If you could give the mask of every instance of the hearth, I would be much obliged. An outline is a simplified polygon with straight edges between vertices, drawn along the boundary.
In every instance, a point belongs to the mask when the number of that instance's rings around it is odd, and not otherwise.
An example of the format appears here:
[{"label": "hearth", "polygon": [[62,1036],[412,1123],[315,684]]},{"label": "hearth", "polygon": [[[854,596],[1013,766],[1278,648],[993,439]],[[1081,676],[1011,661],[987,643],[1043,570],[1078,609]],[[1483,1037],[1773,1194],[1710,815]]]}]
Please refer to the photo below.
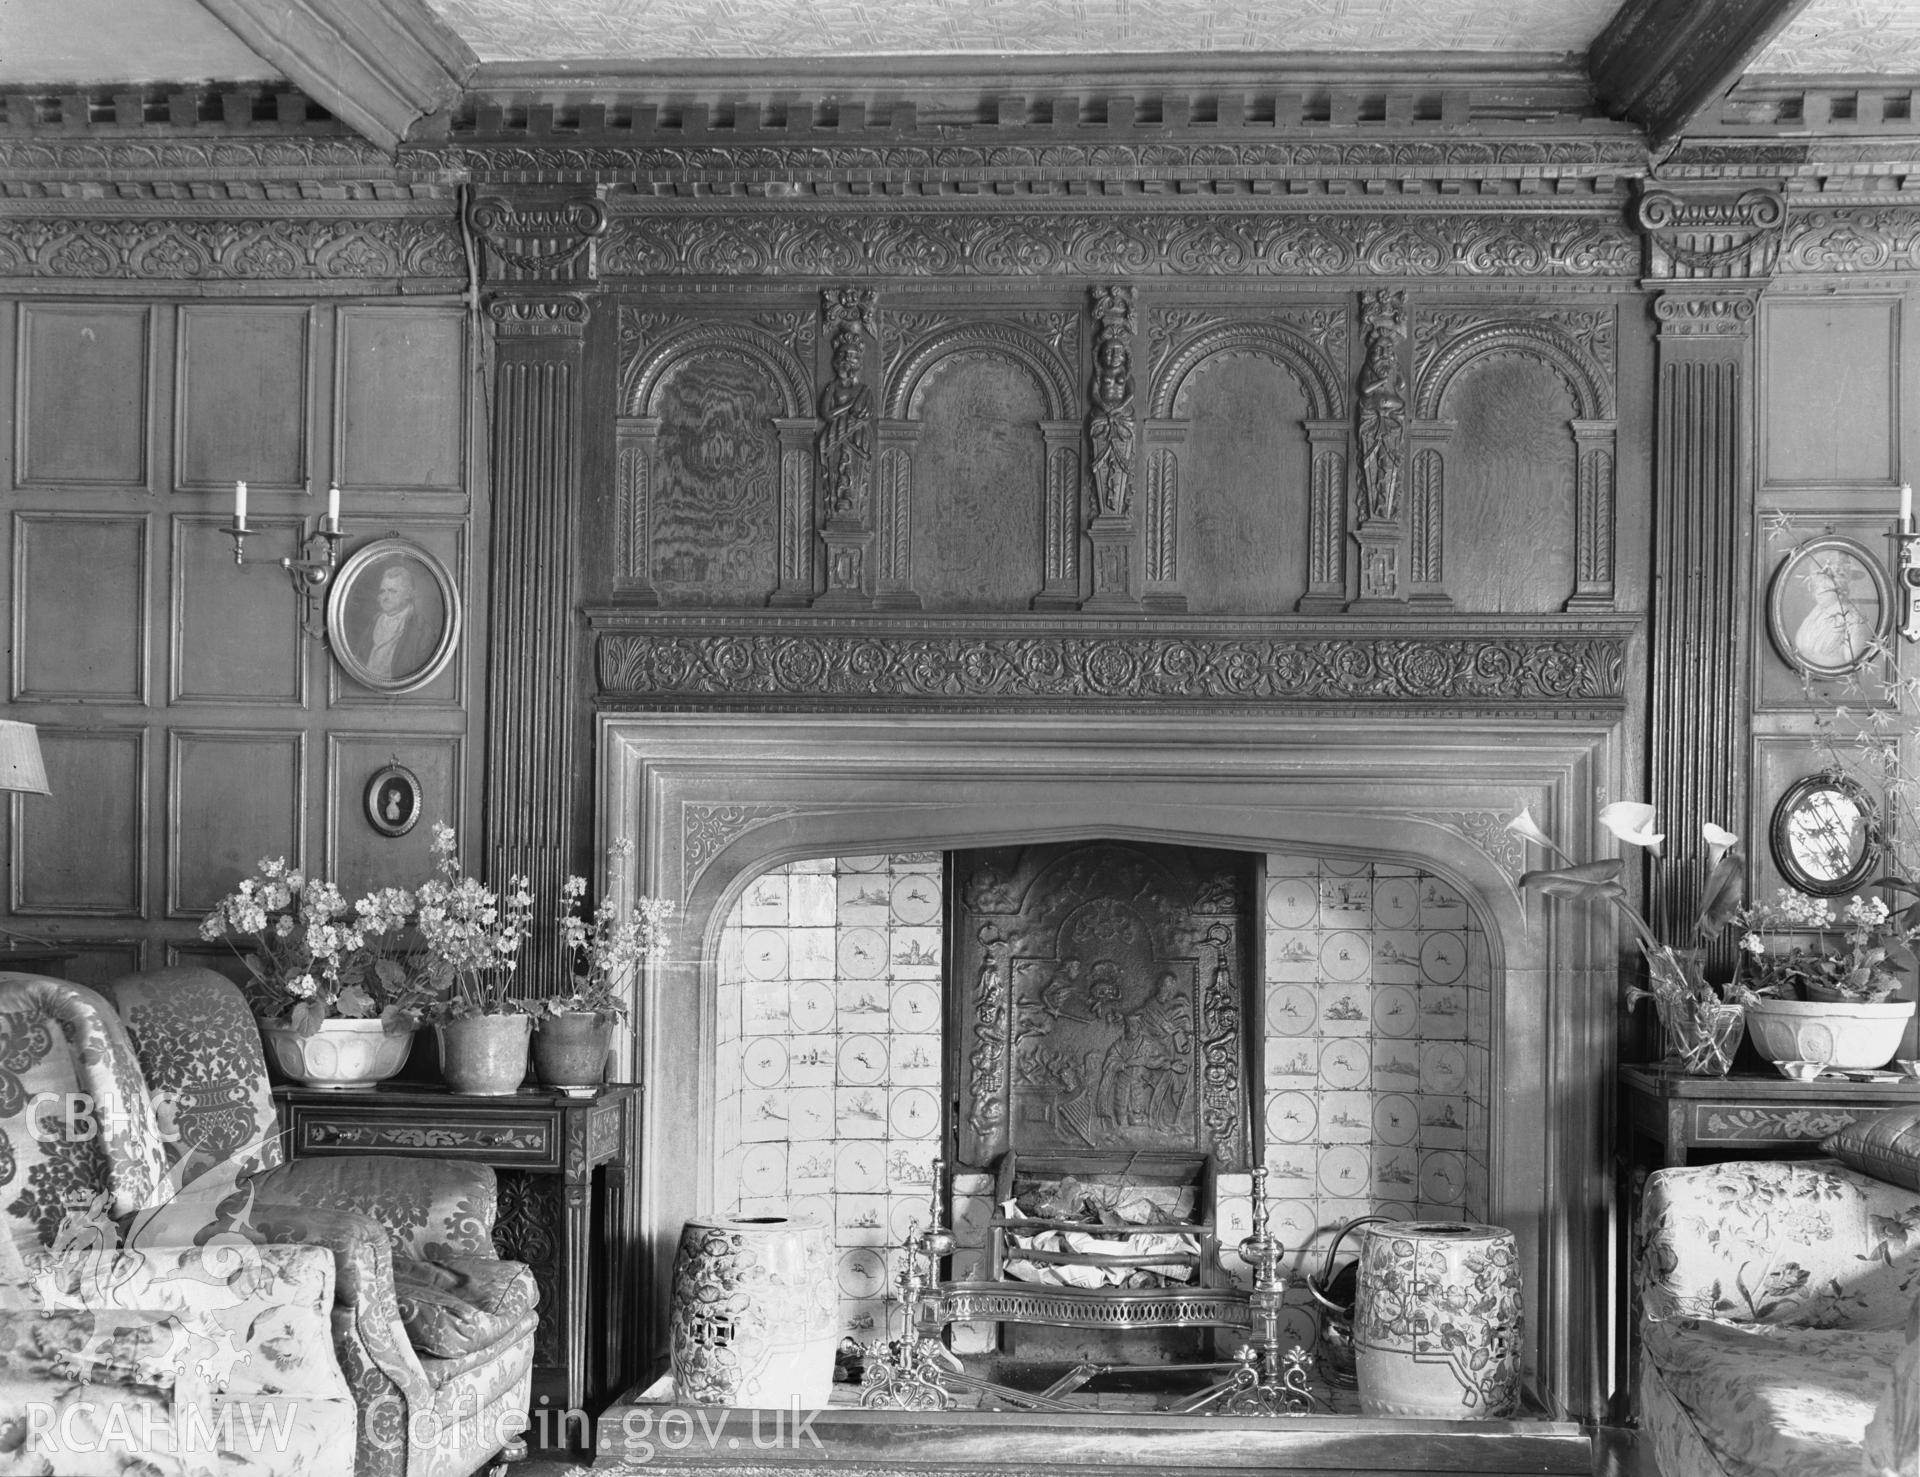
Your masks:
[{"label": "hearth", "polygon": [[[1611,1052],[1610,935],[1527,912],[1511,883],[1528,860],[1502,823],[1524,803],[1576,851],[1586,844],[1592,796],[1610,791],[1616,760],[1612,728],[1590,721],[1223,719],[1206,727],[1148,718],[890,719],[606,715],[601,719],[601,831],[640,843],[639,886],[680,900],[683,922],[673,961],[649,977],[640,1011],[645,1054],[632,1065],[648,1085],[639,1222],[650,1259],[643,1348],[660,1346],[666,1268],[681,1219],[739,1195],[748,1084],[738,1077],[730,1109],[722,1047],[739,1054],[752,985],[736,972],[763,886],[826,908],[802,927],[836,930],[839,897],[937,897],[944,915],[955,899],[929,887],[953,853],[1092,843],[1202,849],[1241,857],[1259,878],[1257,1007],[1266,1025],[1251,1038],[1250,1099],[1266,1098],[1260,1122],[1282,1241],[1305,1247],[1339,1220],[1377,1208],[1379,1186],[1410,1174],[1405,1214],[1482,1217],[1516,1230],[1530,1313],[1526,1377],[1544,1414],[1594,1416],[1604,1411],[1611,1371],[1606,1349],[1612,1251],[1602,1129]],[[839,938],[802,945],[836,1008],[890,971],[893,985],[952,983],[958,955],[896,918],[883,931],[884,975],[842,970]],[[897,1243],[897,1207],[924,1195],[915,1166],[931,1163],[937,1138],[895,1160],[889,1122],[876,1160],[883,1196],[867,1229]],[[951,1204],[956,1230],[993,1214],[995,1164],[979,1154],[956,1170]],[[1216,1165],[1212,1210],[1222,1244],[1246,1234],[1243,1158]],[[1103,1099],[1108,1116],[1164,1117],[1166,1097],[1125,1089]],[[1003,962],[1008,988],[1040,1000],[1053,976]],[[1055,1138],[1070,1137],[1076,1111],[1058,1099],[1034,1108]],[[892,1270],[873,1248],[863,1284],[877,1294]],[[1328,978],[1327,959],[1349,969],[1365,950],[1366,978]],[[892,1063],[900,1035],[891,1027],[874,1035]],[[1202,989],[1216,962],[1199,954],[1191,979]],[[1150,984],[1136,962],[1127,987]]]}]

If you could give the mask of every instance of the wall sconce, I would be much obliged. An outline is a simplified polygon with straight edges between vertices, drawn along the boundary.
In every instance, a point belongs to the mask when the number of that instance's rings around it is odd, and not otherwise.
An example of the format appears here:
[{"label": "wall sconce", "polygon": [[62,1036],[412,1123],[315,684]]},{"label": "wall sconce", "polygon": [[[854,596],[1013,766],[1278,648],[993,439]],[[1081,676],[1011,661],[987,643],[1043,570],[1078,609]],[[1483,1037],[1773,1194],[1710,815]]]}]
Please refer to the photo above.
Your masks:
[{"label": "wall sconce", "polygon": [[1908,641],[1920,640],[1920,533],[1913,528],[1913,495],[1910,483],[1901,486],[1901,511],[1895,536],[1899,549],[1897,571],[1901,594],[1901,635]]},{"label": "wall sconce", "polygon": [[336,483],[329,486],[327,511],[308,532],[304,519],[296,553],[276,559],[249,559],[244,555],[245,540],[258,530],[248,527],[248,492],[245,480],[235,483],[233,522],[222,530],[233,540],[235,563],[276,563],[288,573],[294,592],[305,602],[301,629],[313,639],[325,639],[324,626],[314,624],[313,604],[320,599],[336,568],[338,542],[346,536],[340,522],[340,491]]}]

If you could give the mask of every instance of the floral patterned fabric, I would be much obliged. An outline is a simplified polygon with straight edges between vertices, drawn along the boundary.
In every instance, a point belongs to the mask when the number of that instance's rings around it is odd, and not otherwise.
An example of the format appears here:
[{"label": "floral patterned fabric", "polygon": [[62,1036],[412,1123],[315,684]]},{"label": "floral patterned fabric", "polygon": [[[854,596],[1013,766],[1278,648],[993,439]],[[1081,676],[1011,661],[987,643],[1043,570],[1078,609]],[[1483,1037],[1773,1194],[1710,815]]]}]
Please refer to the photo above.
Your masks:
[{"label": "floral patterned fabric", "polygon": [[415,1350],[426,1356],[445,1358],[472,1353],[497,1341],[534,1310],[538,1291],[528,1267],[494,1258],[454,1258],[451,1265],[398,1258],[394,1264],[394,1283],[401,1321]]},{"label": "floral patterned fabric", "polygon": [[1920,1299],[1916,1299],[1910,1313],[1900,1353],[1896,1358],[1887,1395],[1880,1401],[1866,1435],[1865,1477],[1920,1477]]},{"label": "floral patterned fabric", "polygon": [[278,1203],[350,1209],[380,1222],[388,1231],[396,1257],[438,1261],[460,1256],[495,1256],[491,1232],[497,1209],[497,1181],[491,1166],[425,1158],[352,1155],[296,1160],[259,1179],[259,1194]]},{"label": "floral patterned fabric", "polygon": [[237,989],[228,979],[203,967],[179,966],[117,978],[102,989],[124,1022],[169,1137],[170,1161],[195,1154],[202,1165],[237,1160],[248,1173],[272,1169],[284,1161],[258,1026]]},{"label": "floral patterned fabric", "polygon": [[348,1470],[354,1443],[355,1408],[325,1332],[333,1288],[330,1257],[310,1248],[221,1244],[215,1247],[129,1249],[75,1244],[36,1253],[28,1276],[0,1284],[0,1473],[125,1474],[334,1474]]},{"label": "floral patterned fabric", "polygon": [[1766,1161],[1659,1171],[1649,1179],[1643,1201],[1636,1262],[1641,1310],[1643,1416],[1665,1477],[1858,1477],[1869,1425],[1896,1402],[1890,1379],[1920,1302],[1920,1196],[1825,1161]]}]

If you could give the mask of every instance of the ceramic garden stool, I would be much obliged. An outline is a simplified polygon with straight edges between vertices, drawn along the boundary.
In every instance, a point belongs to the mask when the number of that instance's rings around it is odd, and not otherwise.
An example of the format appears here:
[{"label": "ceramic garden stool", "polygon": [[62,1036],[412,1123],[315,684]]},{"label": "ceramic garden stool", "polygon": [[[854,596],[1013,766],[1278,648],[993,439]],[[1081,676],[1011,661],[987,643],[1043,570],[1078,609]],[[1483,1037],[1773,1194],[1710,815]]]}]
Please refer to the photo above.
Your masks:
[{"label": "ceramic garden stool", "polygon": [[832,1234],[822,1222],[804,1217],[714,1218],[690,1219],[684,1226],[674,1269],[671,1308],[671,1362],[676,1398],[684,1403],[786,1410],[824,1408],[831,1392],[836,1340],[837,1298],[832,1276]]},{"label": "ceramic garden stool", "polygon": [[1389,1222],[1368,1227],[1359,1264],[1353,1333],[1361,1409],[1367,1415],[1449,1419],[1505,1419],[1517,1410],[1523,1313],[1521,1280],[1514,1233],[1498,1226],[1441,1222]]}]

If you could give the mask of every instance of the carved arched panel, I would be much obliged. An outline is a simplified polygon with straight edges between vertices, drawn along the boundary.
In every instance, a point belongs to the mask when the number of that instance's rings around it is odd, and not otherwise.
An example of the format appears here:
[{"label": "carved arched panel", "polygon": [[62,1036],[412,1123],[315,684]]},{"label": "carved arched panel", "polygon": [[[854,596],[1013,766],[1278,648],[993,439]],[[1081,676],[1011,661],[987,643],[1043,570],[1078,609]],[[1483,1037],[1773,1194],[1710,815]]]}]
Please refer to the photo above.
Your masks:
[{"label": "carved arched panel", "polygon": [[1179,460],[1175,535],[1167,547],[1178,550],[1180,586],[1191,612],[1224,614],[1265,614],[1291,610],[1308,588],[1310,541],[1310,453],[1305,426],[1311,407],[1292,371],[1261,355],[1223,354],[1213,356],[1188,383],[1180,398],[1191,419]]},{"label": "carved arched panel", "polygon": [[1048,393],[1022,360],[983,348],[947,354],[918,379],[913,398],[921,432],[914,447],[909,490],[911,584],[928,610],[993,611],[1025,609],[1044,584],[1044,512],[1050,471],[1043,422],[1050,419]]},{"label": "carved arched panel", "polygon": [[1576,586],[1577,472],[1572,423],[1577,411],[1564,379],[1530,354],[1501,353],[1484,356],[1454,377],[1445,407],[1456,429],[1444,457],[1444,519],[1440,559],[1446,592],[1459,610],[1473,612],[1544,613],[1561,609]]},{"label": "carved arched panel", "polygon": [[765,605],[779,583],[781,440],[776,421],[784,407],[784,395],[762,362],[715,346],[674,359],[663,371],[650,398],[658,429],[650,499],[651,523],[647,574],[663,605]]}]

